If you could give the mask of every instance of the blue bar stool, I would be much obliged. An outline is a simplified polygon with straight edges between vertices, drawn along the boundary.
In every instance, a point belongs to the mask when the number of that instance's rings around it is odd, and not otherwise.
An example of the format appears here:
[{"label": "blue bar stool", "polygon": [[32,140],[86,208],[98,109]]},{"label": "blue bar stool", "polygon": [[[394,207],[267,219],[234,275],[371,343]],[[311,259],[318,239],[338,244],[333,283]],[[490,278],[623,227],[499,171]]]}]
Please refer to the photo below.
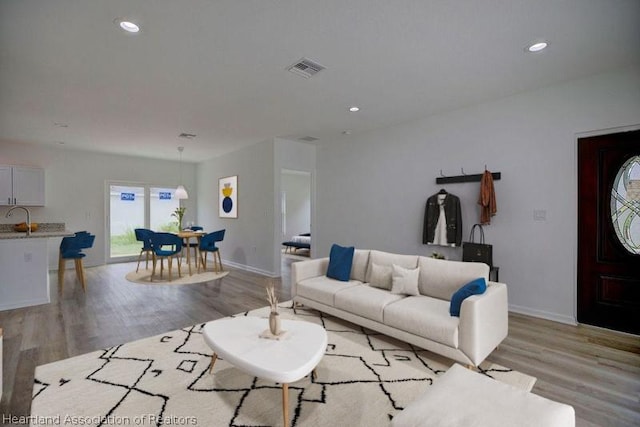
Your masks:
[{"label": "blue bar stool", "polygon": [[92,247],[96,236],[85,231],[81,231],[72,236],[63,238],[60,245],[58,273],[59,291],[62,292],[64,284],[64,274],[66,266],[66,260],[73,259],[75,264],[76,275],[80,282],[85,293],[86,291],[86,283],[82,259],[87,255],[82,252],[83,249],[87,249]]}]

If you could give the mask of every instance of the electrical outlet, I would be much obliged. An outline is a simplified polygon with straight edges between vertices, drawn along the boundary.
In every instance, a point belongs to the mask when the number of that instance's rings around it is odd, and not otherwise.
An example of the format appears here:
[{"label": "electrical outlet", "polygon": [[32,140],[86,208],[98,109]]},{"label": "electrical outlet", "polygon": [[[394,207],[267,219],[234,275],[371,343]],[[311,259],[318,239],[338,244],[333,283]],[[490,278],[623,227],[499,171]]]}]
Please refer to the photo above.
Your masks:
[{"label": "electrical outlet", "polygon": [[534,209],[533,214],[533,220],[536,221],[546,221],[546,215],[547,211],[543,209]]}]

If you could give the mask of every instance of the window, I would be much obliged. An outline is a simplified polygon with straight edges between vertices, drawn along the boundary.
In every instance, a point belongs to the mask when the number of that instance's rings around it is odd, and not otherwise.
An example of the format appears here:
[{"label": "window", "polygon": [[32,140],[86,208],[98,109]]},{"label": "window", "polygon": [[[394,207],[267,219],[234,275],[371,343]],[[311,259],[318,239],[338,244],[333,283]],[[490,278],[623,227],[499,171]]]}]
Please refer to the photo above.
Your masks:
[{"label": "window", "polygon": [[158,231],[178,232],[177,219],[171,215],[180,204],[175,195],[175,188],[158,187],[141,184],[132,184],[120,183],[108,185],[109,221],[108,227],[109,233],[109,258],[113,261],[138,256],[141,248],[141,243],[136,240],[135,233],[135,228],[146,228]]},{"label": "window", "polygon": [[634,156],[627,160],[622,166],[618,172],[614,181],[611,193],[611,217],[614,230],[619,240],[626,250],[633,254],[640,254],[640,156]]}]

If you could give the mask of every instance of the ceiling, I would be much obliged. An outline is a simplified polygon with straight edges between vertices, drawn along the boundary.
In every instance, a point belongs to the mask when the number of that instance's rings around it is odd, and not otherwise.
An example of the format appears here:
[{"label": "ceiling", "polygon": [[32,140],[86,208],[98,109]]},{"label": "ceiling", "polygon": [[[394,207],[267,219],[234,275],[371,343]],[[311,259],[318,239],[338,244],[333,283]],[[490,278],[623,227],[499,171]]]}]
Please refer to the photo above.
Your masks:
[{"label": "ceiling", "polygon": [[[178,159],[177,146],[184,146],[184,160],[197,162],[275,137],[294,139],[307,136],[318,138],[317,144],[340,137],[345,130],[355,134],[565,81],[640,63],[640,0],[180,0],[0,0],[0,140],[35,143],[155,158]],[[308,80],[285,69],[305,56],[327,68]],[[124,33],[113,20],[124,17],[142,26],[139,34]],[[540,39],[549,40],[549,47],[539,54],[525,53],[525,45]],[[192,141],[177,137],[182,132],[198,135]],[[362,108],[357,114],[347,111],[352,104]]]}]

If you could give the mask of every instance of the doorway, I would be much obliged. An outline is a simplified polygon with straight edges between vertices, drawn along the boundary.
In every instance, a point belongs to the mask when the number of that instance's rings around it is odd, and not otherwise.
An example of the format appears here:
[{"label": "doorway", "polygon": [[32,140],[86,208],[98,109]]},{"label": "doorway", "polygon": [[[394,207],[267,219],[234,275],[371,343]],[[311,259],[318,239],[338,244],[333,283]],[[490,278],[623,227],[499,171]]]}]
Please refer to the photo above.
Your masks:
[{"label": "doorway", "polygon": [[282,247],[283,256],[297,258],[310,256],[311,234],[311,172],[282,169],[281,174],[281,191],[280,195],[281,225],[281,234],[280,238],[281,242],[291,242],[300,243],[300,245]]},{"label": "doorway", "polygon": [[578,296],[577,313],[579,322],[636,334],[640,334],[640,130],[578,139],[578,257],[577,292]]}]

